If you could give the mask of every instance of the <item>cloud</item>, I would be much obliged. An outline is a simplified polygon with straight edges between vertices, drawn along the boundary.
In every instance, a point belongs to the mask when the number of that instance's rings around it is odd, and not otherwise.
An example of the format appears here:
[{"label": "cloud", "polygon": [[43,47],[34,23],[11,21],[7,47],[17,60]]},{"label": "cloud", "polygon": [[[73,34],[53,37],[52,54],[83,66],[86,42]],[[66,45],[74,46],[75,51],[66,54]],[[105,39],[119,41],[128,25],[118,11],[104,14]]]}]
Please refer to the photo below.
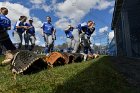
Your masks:
[{"label": "cloud", "polygon": [[113,38],[114,36],[114,31],[113,31],[109,33],[109,41],[110,43]]},{"label": "cloud", "polygon": [[95,9],[102,10],[103,10],[109,7],[110,6],[114,6],[114,1],[104,0],[98,0],[97,5],[96,3]]},{"label": "cloud", "polygon": [[[32,4],[32,8],[30,9],[42,9],[47,12],[51,11],[52,10],[51,5],[47,5],[45,0],[30,0],[30,1]],[[55,1],[55,0],[53,0],[52,2],[54,5]]]},{"label": "cloud", "polygon": [[47,12],[49,12],[51,9],[51,7],[47,5],[42,5],[42,9],[43,9]]},{"label": "cloud", "polygon": [[109,11],[110,14],[112,14],[114,10],[114,8],[111,8]]},{"label": "cloud", "polygon": [[66,40],[66,36],[60,36],[60,38],[59,36],[60,40]]},{"label": "cloud", "polygon": [[41,43],[40,46],[45,47],[45,43]]},{"label": "cloud", "polygon": [[46,5],[45,0],[30,0],[30,1],[33,5],[32,4],[32,9],[42,9],[46,11],[47,12],[54,11],[55,15],[60,19],[55,23],[56,28],[63,29],[69,24],[74,25],[72,26],[76,26],[87,13],[92,9],[102,10],[108,8],[109,6],[113,6],[114,2],[113,4],[114,1],[110,0],[112,1],[106,0],[64,0],[64,2],[59,2],[58,4],[57,0],[53,0],[49,3],[51,4],[47,4]]},{"label": "cloud", "polygon": [[100,46],[102,44],[98,43],[95,43],[96,46]]},{"label": "cloud", "polygon": [[[78,23],[85,15],[86,14],[90,11],[90,8],[96,4],[96,0],[95,1],[91,0],[86,0],[88,1],[84,0],[81,1],[77,0],[78,1],[74,0],[66,0],[65,2],[57,4],[56,7],[56,11],[55,13],[58,18],[61,18],[56,23],[56,27],[57,25],[58,22],[59,24],[60,25],[62,25],[57,27],[59,28],[62,29],[64,29],[64,24],[71,24],[75,26],[77,22]],[[81,5],[84,5],[84,7],[81,7]],[[87,3],[88,2],[90,3]],[[73,5],[74,4],[76,5]]]},{"label": "cloud", "polygon": [[64,29],[70,24],[66,18],[62,18],[56,22],[55,25],[57,28],[61,28]]},{"label": "cloud", "polygon": [[42,9],[47,12],[50,12],[52,10],[50,5],[49,7],[47,4],[33,4],[31,9],[33,10],[34,9]]},{"label": "cloud", "polygon": [[76,26],[76,24],[80,22],[83,17],[88,13],[89,13],[91,9],[95,9],[102,10],[108,8],[110,6],[112,6],[112,2],[110,2],[107,0],[66,0],[63,2],[55,4],[54,11],[55,9],[55,14],[59,19],[56,23],[56,27],[61,28],[59,29],[64,29],[64,24],[71,24],[75,26]]},{"label": "cloud", "polygon": [[111,9],[109,11],[110,14],[112,14],[114,10],[115,0],[113,0],[111,3]]},{"label": "cloud", "polygon": [[103,33],[109,30],[107,29],[110,27],[106,26],[104,27],[99,29],[99,33]]},{"label": "cloud", "polygon": [[36,4],[40,4],[45,3],[45,0],[30,0],[31,3]]},{"label": "cloud", "polygon": [[36,43],[37,45],[41,43],[41,41],[39,37],[36,37],[35,45]]},{"label": "cloud", "polygon": [[36,31],[40,33],[41,33],[42,30],[41,27],[43,23],[36,17],[33,17],[34,23],[33,23],[36,28]]}]

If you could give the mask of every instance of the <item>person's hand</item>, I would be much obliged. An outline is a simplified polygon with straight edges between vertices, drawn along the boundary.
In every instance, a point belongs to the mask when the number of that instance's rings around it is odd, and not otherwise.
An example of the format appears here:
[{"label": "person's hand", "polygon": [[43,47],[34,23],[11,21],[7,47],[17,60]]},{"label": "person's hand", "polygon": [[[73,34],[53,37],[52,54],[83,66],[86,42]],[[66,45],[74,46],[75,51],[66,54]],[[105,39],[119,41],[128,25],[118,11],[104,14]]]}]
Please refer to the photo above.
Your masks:
[{"label": "person's hand", "polygon": [[89,27],[89,28],[93,28],[94,26],[93,22]]},{"label": "person's hand", "polygon": [[56,40],[56,37],[54,36],[51,38],[54,40]]},{"label": "person's hand", "polygon": [[74,36],[72,36],[71,39],[74,39]]},{"label": "person's hand", "polygon": [[85,34],[85,31],[82,30],[81,32],[84,34]]},{"label": "person's hand", "polygon": [[11,30],[11,27],[8,27],[7,30]]},{"label": "person's hand", "polygon": [[27,26],[23,26],[24,29],[28,29],[28,27]]},{"label": "person's hand", "polygon": [[35,36],[34,35],[35,42],[37,40]]},{"label": "person's hand", "polygon": [[72,26],[71,25],[67,25],[69,26],[63,31],[65,31],[69,30]]},{"label": "person's hand", "polygon": [[14,37],[14,32],[12,32],[12,36]]},{"label": "person's hand", "polygon": [[30,29],[34,26],[30,26],[30,27],[27,28]]},{"label": "person's hand", "polygon": [[71,25],[69,25],[68,28],[69,30],[71,27]]}]

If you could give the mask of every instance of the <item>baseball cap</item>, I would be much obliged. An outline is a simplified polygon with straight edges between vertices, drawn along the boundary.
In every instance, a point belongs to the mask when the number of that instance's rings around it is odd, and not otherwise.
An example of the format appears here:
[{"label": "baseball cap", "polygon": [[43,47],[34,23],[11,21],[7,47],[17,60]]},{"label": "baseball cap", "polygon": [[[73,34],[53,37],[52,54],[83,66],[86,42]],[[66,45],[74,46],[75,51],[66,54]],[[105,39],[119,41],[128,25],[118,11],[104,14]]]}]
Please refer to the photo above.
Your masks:
[{"label": "baseball cap", "polygon": [[33,21],[33,18],[28,19],[32,21]]},{"label": "baseball cap", "polygon": [[88,24],[85,22],[80,25],[82,26],[86,26]]}]

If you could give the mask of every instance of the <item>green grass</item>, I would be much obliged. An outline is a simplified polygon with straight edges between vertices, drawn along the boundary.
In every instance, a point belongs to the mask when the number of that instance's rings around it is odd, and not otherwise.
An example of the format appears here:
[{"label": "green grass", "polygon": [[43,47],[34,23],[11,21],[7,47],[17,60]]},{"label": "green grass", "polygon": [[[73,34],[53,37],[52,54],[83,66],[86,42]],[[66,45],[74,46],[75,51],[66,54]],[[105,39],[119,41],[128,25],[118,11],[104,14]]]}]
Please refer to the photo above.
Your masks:
[{"label": "green grass", "polygon": [[[113,66],[110,61],[110,57],[106,56],[102,56],[97,59],[86,62],[69,64],[70,65],[61,66],[50,69],[46,69],[34,74],[26,75],[18,75],[16,80],[13,79],[13,76],[10,70],[10,66],[0,67],[0,93],[136,93],[133,87],[130,87],[130,86],[126,81],[113,67]],[[0,60],[0,62],[3,58],[1,55]]]}]

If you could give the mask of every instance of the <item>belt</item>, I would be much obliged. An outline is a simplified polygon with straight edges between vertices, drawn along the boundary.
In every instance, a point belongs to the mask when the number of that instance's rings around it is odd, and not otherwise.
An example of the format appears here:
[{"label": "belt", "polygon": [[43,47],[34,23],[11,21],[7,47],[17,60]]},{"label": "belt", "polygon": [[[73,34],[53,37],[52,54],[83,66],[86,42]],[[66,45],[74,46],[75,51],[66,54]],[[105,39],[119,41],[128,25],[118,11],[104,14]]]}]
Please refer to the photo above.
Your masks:
[{"label": "belt", "polygon": [[52,35],[53,34],[47,33],[44,34],[48,35]]},{"label": "belt", "polygon": [[2,33],[6,31],[7,29],[8,28],[4,28],[0,27],[0,33]]},{"label": "belt", "polygon": [[66,37],[72,39],[74,37]]}]

